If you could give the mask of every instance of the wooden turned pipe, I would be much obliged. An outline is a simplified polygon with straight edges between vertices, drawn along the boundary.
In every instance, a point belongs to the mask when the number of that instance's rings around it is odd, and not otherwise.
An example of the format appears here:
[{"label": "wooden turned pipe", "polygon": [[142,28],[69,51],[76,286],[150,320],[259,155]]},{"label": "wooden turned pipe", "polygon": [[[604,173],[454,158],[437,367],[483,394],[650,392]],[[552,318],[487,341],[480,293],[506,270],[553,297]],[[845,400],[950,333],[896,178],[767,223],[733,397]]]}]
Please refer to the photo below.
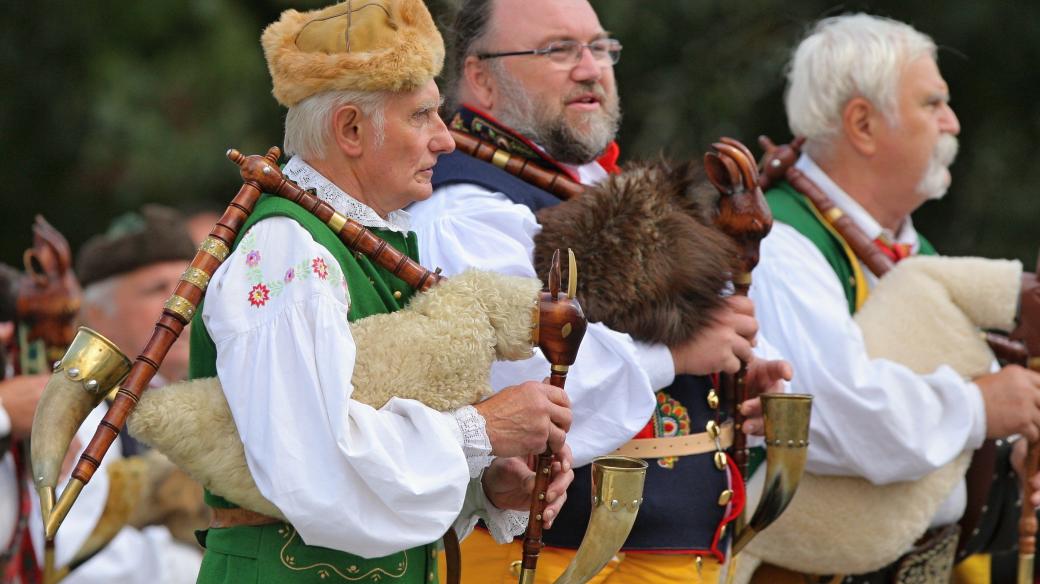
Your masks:
[{"label": "wooden turned pipe", "polygon": [[[48,538],[53,536],[82,489],[91,479],[137,403],[166,356],[170,348],[193,317],[212,275],[230,253],[230,249],[241,228],[253,210],[263,188],[255,181],[244,175],[244,183],[202,245],[185,272],[155,325],[152,336],[134,363],[105,416],[77,463],[68,486],[63,492],[45,526]],[[280,154],[279,148],[271,148],[263,158],[269,165],[275,165]]]},{"label": "wooden turned pipe", "polygon": [[522,157],[514,155],[474,136],[455,129],[449,129],[458,150],[477,159],[490,163],[523,180],[564,200],[570,199],[579,195],[585,190],[584,186],[561,173],[545,169]]},{"label": "wooden turned pipe", "polygon": [[265,192],[290,200],[308,211],[331,228],[351,251],[360,253],[419,291],[425,291],[441,280],[439,270],[430,271],[395,248],[356,221],[336,212],[330,205],[318,198],[313,191],[303,189],[293,181],[285,177],[278,165],[269,161],[266,157],[246,156],[231,148],[227,154],[228,158],[240,166],[243,178],[256,183]]},{"label": "wooden turned pipe", "polygon": [[118,390],[116,397],[72,473],[72,479],[60,498],[47,522],[46,533],[53,535],[83,488],[91,479],[171,347],[193,317],[213,274],[230,253],[231,247],[263,192],[268,192],[288,199],[302,206],[331,227],[351,250],[366,254],[376,263],[418,290],[424,291],[441,279],[440,273],[427,270],[358,223],[343,216],[309,192],[284,177],[278,165],[281,151],[273,146],[265,155],[246,156],[233,149],[227,151],[227,157],[240,166],[243,185],[198,251],[167,303],[148,343],[136,360],[128,376]]},{"label": "wooden turned pipe", "polygon": [[[539,319],[535,341],[551,365],[549,384],[564,389],[569,368],[574,362],[588,323],[575,296],[577,285],[577,269],[574,254],[569,251],[569,283],[567,293],[561,292],[561,276],[560,253],[557,249],[553,256],[548,281],[548,292],[541,292],[539,300]],[[551,471],[554,455],[549,447],[536,458],[535,469],[536,474],[528,525],[524,538],[520,582],[533,582],[539,554],[542,547],[543,515],[546,504],[547,488],[551,480]]]}]

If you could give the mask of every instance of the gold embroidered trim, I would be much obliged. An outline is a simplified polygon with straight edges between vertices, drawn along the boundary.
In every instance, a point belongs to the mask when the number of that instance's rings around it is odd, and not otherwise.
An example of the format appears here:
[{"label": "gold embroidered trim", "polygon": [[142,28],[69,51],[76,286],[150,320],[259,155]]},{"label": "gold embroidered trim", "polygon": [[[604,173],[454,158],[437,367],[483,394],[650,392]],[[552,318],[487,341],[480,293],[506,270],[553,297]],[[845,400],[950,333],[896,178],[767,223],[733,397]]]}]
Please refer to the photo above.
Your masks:
[{"label": "gold embroidered trim", "polygon": [[319,576],[323,579],[327,578],[334,573],[344,580],[354,582],[369,578],[373,581],[379,581],[384,577],[392,579],[401,579],[407,574],[409,561],[407,552],[399,552],[403,559],[398,564],[398,571],[392,573],[380,568],[373,568],[362,574],[357,566],[353,564],[345,569],[348,574],[331,564],[323,562],[316,563],[305,566],[296,566],[296,557],[287,553],[288,548],[298,537],[296,530],[290,524],[286,524],[277,531],[286,541],[279,553],[279,558],[283,566],[294,571],[317,570]]}]

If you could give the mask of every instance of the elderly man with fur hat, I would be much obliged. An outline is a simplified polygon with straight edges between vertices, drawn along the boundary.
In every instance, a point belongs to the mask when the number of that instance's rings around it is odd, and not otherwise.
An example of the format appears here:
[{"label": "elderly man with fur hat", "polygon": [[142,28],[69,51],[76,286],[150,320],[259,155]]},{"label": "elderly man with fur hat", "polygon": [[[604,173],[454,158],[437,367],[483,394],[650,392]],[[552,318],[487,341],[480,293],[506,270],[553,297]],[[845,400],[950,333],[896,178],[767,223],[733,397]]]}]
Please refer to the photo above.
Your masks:
[{"label": "elderly man with fur hat", "polygon": [[[283,522],[243,509],[220,497],[207,494],[216,518],[207,534],[200,582],[427,582],[436,580],[434,544],[452,525],[464,534],[479,515],[505,539],[517,534],[525,522],[495,506],[529,504],[530,469],[511,458],[541,451],[546,441],[562,454],[561,468],[548,492],[547,523],[558,511],[571,478],[569,452],[563,440],[570,421],[569,401],[560,389],[541,383],[526,383],[479,403],[444,414],[413,400],[394,398],[378,409],[350,399],[357,348],[347,323],[368,316],[397,311],[411,299],[413,290],[365,257],[353,255],[328,227],[300,207],[274,196],[261,198],[229,256],[213,278],[191,332],[191,377],[219,377],[257,489],[286,517]],[[443,64],[443,43],[425,6],[418,0],[377,0],[362,3],[348,2],[312,12],[287,11],[263,32],[262,41],[278,102],[287,107],[284,147],[291,156],[283,173],[414,259],[419,255],[404,205],[430,196],[432,166],[455,146],[438,114],[440,95],[433,79]]]},{"label": "elderly man with fur hat", "polygon": [[[935,41],[907,24],[863,13],[820,20],[793,53],[785,101],[791,131],[807,140],[793,169],[807,179],[835,205],[825,214],[791,182],[781,182],[766,194],[777,224],[763,243],[752,293],[764,333],[784,352],[798,371],[792,390],[815,395],[807,471],[856,488],[857,498],[886,489],[912,495],[879,497],[875,510],[891,510],[891,518],[879,521],[869,509],[850,524],[823,512],[790,533],[806,534],[808,524],[824,545],[795,550],[790,537],[777,539],[769,550],[754,547],[764,545],[769,536],[750,545],[770,561],[801,572],[846,574],[845,582],[917,581],[923,565],[934,580],[946,582],[957,541],[956,524],[967,508],[963,472],[968,456],[987,439],[1021,434],[1034,440],[1040,437],[1040,374],[1012,365],[993,373],[990,359],[979,373],[963,373],[960,355],[922,371],[910,367],[911,353],[879,358],[860,317],[879,296],[891,276],[878,280],[842,234],[830,226],[835,217],[845,216],[894,263],[910,255],[935,256],[935,249],[915,230],[910,214],[930,199],[939,199],[949,187],[960,124],[950,105],[950,91],[938,68]],[[937,328],[949,319],[936,319],[933,306],[944,303],[945,290],[910,318],[895,318],[883,328],[914,340],[914,353],[936,343],[921,336],[924,328]],[[968,275],[976,298],[962,304],[964,310],[1000,299],[1013,319],[1021,265],[1001,268],[1011,274],[1004,294],[983,294],[987,278],[979,270]],[[802,582],[804,576],[772,567],[758,573],[760,582]],[[795,505],[772,528],[775,536],[787,521],[802,516]],[[870,531],[877,536],[848,546],[845,534]],[[1003,508],[1017,521],[1013,495]],[[921,261],[904,259],[890,274]],[[984,538],[992,537],[992,526],[980,525]],[[903,547],[887,550],[891,542],[903,540]]]}]

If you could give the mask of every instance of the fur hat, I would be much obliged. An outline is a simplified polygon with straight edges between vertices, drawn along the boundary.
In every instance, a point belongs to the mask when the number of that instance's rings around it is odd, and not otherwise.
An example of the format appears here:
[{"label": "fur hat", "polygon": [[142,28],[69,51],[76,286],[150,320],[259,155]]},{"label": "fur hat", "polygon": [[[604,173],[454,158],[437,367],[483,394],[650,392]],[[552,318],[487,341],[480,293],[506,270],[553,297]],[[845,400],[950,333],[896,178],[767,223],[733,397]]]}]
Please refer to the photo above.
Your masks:
[{"label": "fur hat", "polygon": [[158,205],[146,205],[137,213],[127,213],[115,219],[107,232],[89,239],[81,249],[76,259],[76,272],[83,287],[116,275],[127,273],[147,265],[166,261],[183,260],[191,261],[195,254],[195,247],[186,229],[184,217],[174,209]]},{"label": "fur hat", "polygon": [[329,90],[381,91],[410,91],[433,79],[441,70],[445,53],[443,40],[422,0],[366,0],[359,2],[348,1],[310,12],[284,11],[278,21],[268,26],[262,34],[261,41],[273,83],[273,94],[280,104],[289,108],[310,96]]},{"label": "fur hat", "polygon": [[571,248],[578,258],[578,297],[589,320],[602,322],[641,341],[675,345],[690,339],[712,319],[712,312],[722,304],[721,294],[734,268],[735,249],[730,239],[711,224],[719,193],[705,180],[702,167],[694,162],[676,165],[659,162],[627,166],[623,173],[585,191],[581,196],[541,211],[538,217],[542,230],[535,237],[534,263],[539,274],[547,274],[553,250]]}]

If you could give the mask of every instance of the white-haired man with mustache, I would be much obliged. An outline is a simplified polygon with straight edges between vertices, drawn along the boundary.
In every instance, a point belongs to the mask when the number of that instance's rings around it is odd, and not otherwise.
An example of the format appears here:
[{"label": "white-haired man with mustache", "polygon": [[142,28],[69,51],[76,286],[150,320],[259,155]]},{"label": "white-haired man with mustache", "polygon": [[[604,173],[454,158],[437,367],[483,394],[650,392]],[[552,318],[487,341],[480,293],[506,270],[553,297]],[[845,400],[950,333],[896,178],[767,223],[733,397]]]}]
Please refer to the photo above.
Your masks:
[{"label": "white-haired man with mustache", "polygon": [[[1018,433],[1035,440],[1040,434],[1040,375],[1013,366],[969,382],[945,366],[924,376],[889,360],[868,358],[861,332],[850,316],[857,308],[856,286],[871,288],[877,281],[867,269],[856,270],[837,232],[827,232],[822,216],[789,183],[782,182],[766,194],[777,222],[763,243],[752,294],[763,334],[790,360],[797,374],[791,390],[815,395],[807,470],[818,474],[856,476],[877,484],[917,480],[981,445],[985,438],[999,438]],[[915,229],[909,215],[928,200],[942,198],[952,180],[948,168],[956,154],[960,124],[949,104],[950,91],[938,68],[936,46],[932,39],[903,23],[863,14],[832,17],[818,23],[796,49],[790,66],[785,104],[792,134],[807,138],[797,166],[895,262],[910,254],[935,254],[935,250]],[[957,523],[966,509],[966,491],[963,481],[941,504],[931,522],[933,529]],[[888,581],[891,572],[850,576],[845,582]],[[788,581],[771,573],[762,582]]]}]

